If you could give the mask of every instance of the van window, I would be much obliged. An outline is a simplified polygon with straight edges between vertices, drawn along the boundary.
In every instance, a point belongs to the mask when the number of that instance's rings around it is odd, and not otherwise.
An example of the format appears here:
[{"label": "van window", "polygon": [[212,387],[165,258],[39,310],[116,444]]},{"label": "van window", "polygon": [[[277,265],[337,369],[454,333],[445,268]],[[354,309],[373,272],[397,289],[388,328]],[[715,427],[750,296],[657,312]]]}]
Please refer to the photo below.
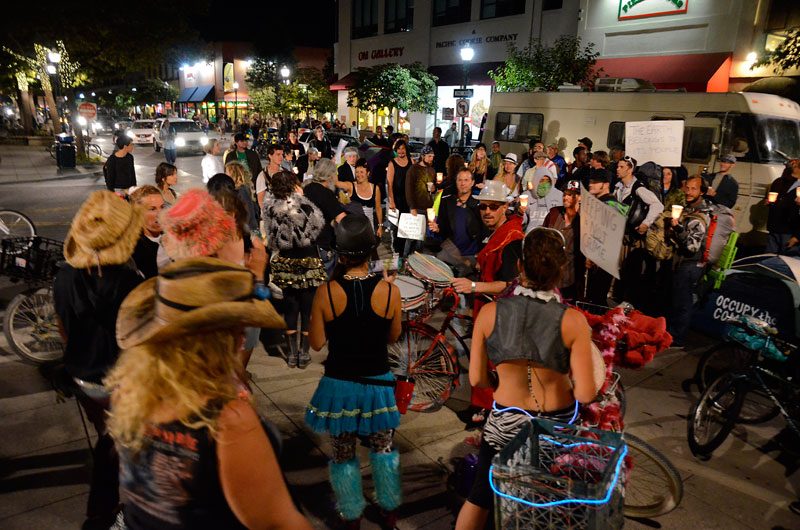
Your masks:
[{"label": "van window", "polygon": [[691,162],[702,163],[708,162],[712,153],[715,129],[710,127],[694,127],[690,126],[685,128],[684,139],[684,160]]},{"label": "van window", "polygon": [[625,122],[611,122],[608,127],[607,146],[610,150],[616,147],[622,147],[624,150],[625,142]]},{"label": "van window", "polygon": [[495,130],[495,140],[500,141],[504,141],[526,143],[533,139],[539,140],[542,136],[543,128],[543,115],[530,113],[516,113],[498,112],[496,117]]}]

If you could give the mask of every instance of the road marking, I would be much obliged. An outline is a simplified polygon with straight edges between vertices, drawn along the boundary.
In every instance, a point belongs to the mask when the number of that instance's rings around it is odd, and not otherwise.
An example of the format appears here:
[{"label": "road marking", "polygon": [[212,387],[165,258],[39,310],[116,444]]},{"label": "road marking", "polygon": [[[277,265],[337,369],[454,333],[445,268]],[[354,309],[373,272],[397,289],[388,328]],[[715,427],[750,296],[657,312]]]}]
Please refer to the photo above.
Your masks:
[{"label": "road marking", "polygon": [[70,206],[56,207],[40,209],[26,210],[25,214],[26,213],[30,214],[37,213],[49,212],[62,211],[76,210],[80,208],[80,204],[75,204],[77,205]]}]

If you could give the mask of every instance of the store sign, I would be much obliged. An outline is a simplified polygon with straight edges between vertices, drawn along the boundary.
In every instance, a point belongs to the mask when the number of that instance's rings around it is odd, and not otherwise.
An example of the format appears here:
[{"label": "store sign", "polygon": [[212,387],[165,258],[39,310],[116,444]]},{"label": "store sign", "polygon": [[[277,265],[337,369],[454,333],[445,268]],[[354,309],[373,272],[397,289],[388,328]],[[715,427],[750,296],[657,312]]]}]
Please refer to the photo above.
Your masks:
[{"label": "store sign", "polygon": [[454,117],[454,108],[450,107],[448,108],[442,108],[442,120],[447,121],[452,121]]},{"label": "store sign", "polygon": [[364,51],[360,51],[357,56],[358,61],[362,61],[389,58],[395,58],[402,57],[405,47],[394,47],[392,48],[384,48]]},{"label": "store sign", "polygon": [[233,86],[234,80],[234,63],[225,63],[223,70],[224,91],[227,92],[235,90]]},{"label": "store sign", "polygon": [[474,93],[473,89],[454,89],[454,92],[453,97],[456,98],[472,98]]},{"label": "store sign", "polygon": [[435,48],[448,48],[455,47],[462,48],[467,45],[480,45],[484,43],[499,43],[516,42],[518,36],[517,32],[512,34],[504,34],[492,35],[485,37],[476,37],[457,40],[452,40],[440,41],[435,43]]},{"label": "store sign", "polygon": [[618,20],[624,20],[675,14],[683,14],[687,12],[689,0],[620,0],[618,16]]}]

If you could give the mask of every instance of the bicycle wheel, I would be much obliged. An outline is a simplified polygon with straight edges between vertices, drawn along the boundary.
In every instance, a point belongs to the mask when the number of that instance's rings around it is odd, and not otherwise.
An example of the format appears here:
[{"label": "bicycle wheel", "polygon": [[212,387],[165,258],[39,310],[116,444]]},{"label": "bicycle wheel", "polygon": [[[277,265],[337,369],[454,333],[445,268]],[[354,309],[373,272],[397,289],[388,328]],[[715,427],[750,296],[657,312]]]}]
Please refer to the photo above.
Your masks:
[{"label": "bicycle wheel", "polygon": [[88,151],[89,157],[99,157],[103,158],[104,154],[101,147],[97,144],[91,143],[89,144],[88,145]]},{"label": "bicycle wheel", "polygon": [[[735,343],[723,343],[706,351],[698,363],[695,379],[701,392],[706,389],[708,385],[724,373],[740,371],[752,363],[755,353]],[[739,414],[738,421],[745,424],[755,424],[768,421],[779,414],[779,410],[766,393],[757,389],[751,389],[746,396]]]},{"label": "bicycle wheel", "polygon": [[57,160],[57,148],[58,144],[57,143],[53,143],[47,148],[49,153],[54,160]]},{"label": "bicycle wheel", "polygon": [[729,373],[722,375],[716,380],[704,391],[699,400],[690,413],[688,419],[688,443],[693,454],[702,456],[709,455],[725,440],[735,424],[742,406],[746,390],[746,383],[739,374]]},{"label": "bicycle wheel", "polygon": [[683,494],[683,486],[679,473],[672,463],[662,454],[648,443],[627,432],[623,435],[628,448],[628,454],[633,460],[633,466],[628,475],[624,501],[624,514],[628,517],[649,518],[658,516],[668,513],[673,510],[680,504]]},{"label": "bicycle wheel", "polygon": [[13,349],[24,361],[36,364],[41,364],[59,361],[63,357],[65,345],[59,332],[52,291],[43,289],[35,292],[19,294],[11,302],[6,310],[4,321],[4,333],[8,343]]},{"label": "bicycle wheel", "polygon": [[19,212],[11,210],[4,210],[0,212],[0,240],[9,238],[26,237],[32,237],[36,235],[36,230],[32,221],[25,215]]},{"label": "bicycle wheel", "polygon": [[417,412],[432,412],[438,410],[449,398],[459,371],[456,359],[444,340],[438,339],[436,330],[426,325],[404,323],[403,331],[398,341],[388,346],[389,365],[394,374],[413,377],[415,382],[414,392],[408,409]]}]

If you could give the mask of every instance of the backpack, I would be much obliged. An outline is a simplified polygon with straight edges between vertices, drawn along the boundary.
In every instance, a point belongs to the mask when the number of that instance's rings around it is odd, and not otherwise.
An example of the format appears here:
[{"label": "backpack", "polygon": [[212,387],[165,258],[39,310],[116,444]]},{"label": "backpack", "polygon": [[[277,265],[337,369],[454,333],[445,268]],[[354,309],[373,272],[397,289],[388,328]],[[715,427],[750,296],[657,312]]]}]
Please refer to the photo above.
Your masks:
[{"label": "backpack", "polygon": [[651,161],[643,164],[637,168],[634,174],[635,177],[650,189],[662,189],[662,167]]},{"label": "backpack", "polygon": [[[734,217],[730,209],[722,205],[712,204],[703,256],[703,263],[716,264],[720,259],[724,250],[735,231],[735,222]],[[734,238],[734,246],[738,235]]]},{"label": "backpack", "polygon": [[629,207],[627,214],[626,233],[639,237],[641,235],[635,230],[646,218],[649,211],[649,205],[642,200],[638,195],[637,190],[643,187],[646,187],[644,183],[637,178],[633,185],[630,194],[621,202]]},{"label": "backpack", "polygon": [[649,228],[645,237],[645,247],[648,253],[654,258],[658,260],[668,260],[672,258],[676,247],[666,238],[666,234],[668,219],[666,213],[662,213]]}]

